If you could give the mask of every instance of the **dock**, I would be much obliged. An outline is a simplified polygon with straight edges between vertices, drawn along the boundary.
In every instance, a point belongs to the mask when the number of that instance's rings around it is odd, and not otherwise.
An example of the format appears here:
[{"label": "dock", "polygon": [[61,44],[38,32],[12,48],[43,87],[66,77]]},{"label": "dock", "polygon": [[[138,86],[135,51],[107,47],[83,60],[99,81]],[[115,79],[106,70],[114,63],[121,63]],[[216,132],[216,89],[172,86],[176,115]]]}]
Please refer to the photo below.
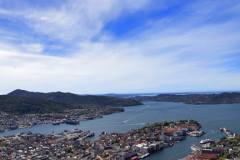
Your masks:
[{"label": "dock", "polygon": [[233,138],[238,135],[236,135],[236,134],[229,131],[228,129],[224,128],[223,127],[223,131],[227,134],[228,138]]}]

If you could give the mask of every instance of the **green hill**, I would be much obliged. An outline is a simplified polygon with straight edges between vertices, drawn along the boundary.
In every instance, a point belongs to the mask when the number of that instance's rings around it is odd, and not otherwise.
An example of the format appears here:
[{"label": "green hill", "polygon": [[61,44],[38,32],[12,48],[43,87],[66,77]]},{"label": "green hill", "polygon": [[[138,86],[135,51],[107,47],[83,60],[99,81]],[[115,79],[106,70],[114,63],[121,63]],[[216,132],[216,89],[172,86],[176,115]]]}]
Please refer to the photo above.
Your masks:
[{"label": "green hill", "polygon": [[99,96],[88,95],[86,96],[81,96],[76,94],[68,93],[56,92],[46,93],[34,92],[30,92],[23,90],[18,89],[14,91],[8,94],[8,95],[12,96],[16,96],[34,98],[43,99],[47,100],[51,100],[57,102],[75,105],[88,106],[124,106],[141,105],[142,103],[138,101],[130,99],[119,98],[115,97]]},{"label": "green hill", "polygon": [[77,107],[73,105],[56,102],[53,101],[40,99],[23,97],[14,96],[4,95],[0,95],[0,111],[12,114],[35,114],[39,113],[44,114],[42,113],[60,112],[67,108],[72,109],[77,108]]}]

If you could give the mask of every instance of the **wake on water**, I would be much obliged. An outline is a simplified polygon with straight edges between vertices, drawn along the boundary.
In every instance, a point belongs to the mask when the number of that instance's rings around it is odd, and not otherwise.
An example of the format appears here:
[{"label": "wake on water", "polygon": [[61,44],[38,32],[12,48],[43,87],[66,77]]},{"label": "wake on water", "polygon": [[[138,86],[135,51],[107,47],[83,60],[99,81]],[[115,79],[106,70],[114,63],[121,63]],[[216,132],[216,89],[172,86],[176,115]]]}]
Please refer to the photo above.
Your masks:
[{"label": "wake on water", "polygon": [[143,114],[136,116],[130,119],[126,120],[122,122],[123,124],[129,121],[142,115]]},{"label": "wake on water", "polygon": [[147,123],[137,123],[135,124],[126,124],[129,125],[145,125]]},{"label": "wake on water", "polygon": [[[122,122],[122,124],[124,124],[133,119],[143,115],[144,114],[141,114],[139,115],[129,119]],[[147,123],[138,123],[136,124],[127,124],[130,125],[142,125]],[[142,108],[142,109],[147,108],[151,105],[147,105],[147,106]]]}]

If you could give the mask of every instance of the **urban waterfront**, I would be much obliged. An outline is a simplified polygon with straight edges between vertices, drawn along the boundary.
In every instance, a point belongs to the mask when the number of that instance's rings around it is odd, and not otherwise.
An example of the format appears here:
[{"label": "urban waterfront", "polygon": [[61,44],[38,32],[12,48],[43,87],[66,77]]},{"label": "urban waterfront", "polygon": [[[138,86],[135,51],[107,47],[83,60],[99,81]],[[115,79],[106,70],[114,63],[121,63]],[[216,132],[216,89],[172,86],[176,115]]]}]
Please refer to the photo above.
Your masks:
[{"label": "urban waterfront", "polygon": [[[128,131],[132,128],[135,129],[143,127],[147,123],[151,124],[155,122],[170,121],[177,121],[183,119],[193,119],[198,121],[203,127],[202,129],[207,132],[204,136],[200,137],[191,137],[187,136],[185,140],[169,148],[165,148],[161,151],[157,152],[146,158],[147,160],[156,159],[179,159],[184,157],[191,153],[190,145],[193,143],[199,144],[200,140],[209,138],[210,139],[216,139],[225,136],[225,133],[219,131],[219,127],[225,127],[234,132],[238,134],[240,133],[239,123],[240,121],[239,110],[240,112],[240,104],[207,105],[193,105],[180,103],[162,102],[144,102],[144,105],[137,106],[125,107],[125,112],[112,114],[105,116],[101,119],[97,119],[88,121],[83,121],[78,125],[76,127],[84,131],[90,130],[95,132],[96,136],[91,139],[96,139],[101,132],[104,131],[109,133],[112,132],[123,132]],[[20,131],[25,131],[29,130],[35,133],[39,133],[46,134],[53,133],[62,132],[67,129],[72,129],[76,126],[72,125],[60,124],[59,126],[55,126],[51,124],[40,124],[42,125],[37,125],[31,128],[20,129],[6,132],[0,133],[0,136],[6,135],[15,134]]]}]

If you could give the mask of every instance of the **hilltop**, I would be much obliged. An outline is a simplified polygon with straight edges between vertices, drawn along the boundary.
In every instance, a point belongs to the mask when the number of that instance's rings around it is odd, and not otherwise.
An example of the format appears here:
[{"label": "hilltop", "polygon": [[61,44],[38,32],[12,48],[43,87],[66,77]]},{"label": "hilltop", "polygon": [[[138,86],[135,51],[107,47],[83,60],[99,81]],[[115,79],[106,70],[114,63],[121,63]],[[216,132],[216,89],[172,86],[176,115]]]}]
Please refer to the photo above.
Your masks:
[{"label": "hilltop", "polygon": [[35,98],[49,100],[62,103],[74,105],[87,106],[103,106],[101,107],[110,106],[114,107],[119,106],[124,106],[141,105],[142,103],[138,101],[130,99],[118,98],[118,97],[98,96],[89,95],[83,96],[71,93],[55,92],[46,93],[36,92],[31,92],[23,90],[18,89],[8,94],[10,96],[17,96],[22,97]]}]

